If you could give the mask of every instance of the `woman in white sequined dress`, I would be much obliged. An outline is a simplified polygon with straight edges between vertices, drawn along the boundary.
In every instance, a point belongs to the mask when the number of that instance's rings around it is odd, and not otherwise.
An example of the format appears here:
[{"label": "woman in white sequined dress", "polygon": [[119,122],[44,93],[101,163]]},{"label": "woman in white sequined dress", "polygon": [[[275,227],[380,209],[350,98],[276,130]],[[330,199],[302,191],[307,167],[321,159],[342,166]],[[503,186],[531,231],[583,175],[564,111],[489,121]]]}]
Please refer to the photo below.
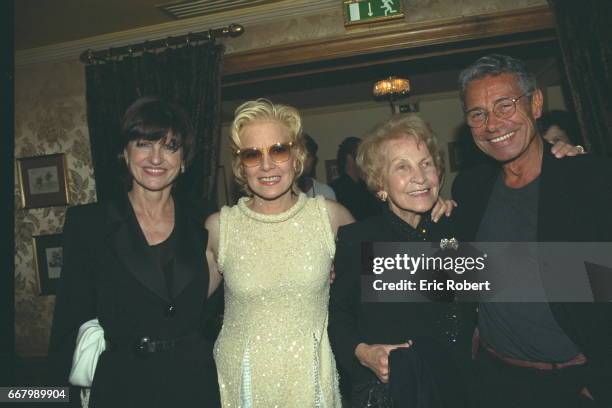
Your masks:
[{"label": "woman in white sequined dress", "polygon": [[262,408],[323,407],[332,408],[341,406],[335,360],[330,347],[327,330],[330,272],[335,251],[335,237],[338,227],[354,221],[349,212],[339,204],[320,197],[308,198],[297,189],[296,182],[303,169],[305,150],[301,137],[301,121],[297,110],[291,107],[273,104],[265,98],[245,103],[238,108],[231,129],[231,144],[234,152],[233,169],[236,180],[249,194],[232,207],[225,207],[206,221],[209,237],[207,256],[211,273],[211,292],[224,278],[225,292],[225,311],[223,327],[214,348],[223,407]]}]

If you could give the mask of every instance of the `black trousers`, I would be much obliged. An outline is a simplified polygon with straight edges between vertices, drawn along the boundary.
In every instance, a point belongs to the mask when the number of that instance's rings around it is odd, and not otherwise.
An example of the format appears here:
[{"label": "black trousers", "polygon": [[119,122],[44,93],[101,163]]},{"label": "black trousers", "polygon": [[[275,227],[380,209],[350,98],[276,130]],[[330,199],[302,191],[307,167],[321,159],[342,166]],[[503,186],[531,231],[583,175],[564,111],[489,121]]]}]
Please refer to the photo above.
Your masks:
[{"label": "black trousers", "polygon": [[510,365],[502,361],[485,350],[480,350],[475,361],[476,400],[479,408],[541,408],[545,407],[566,408],[589,408],[600,407],[595,402],[580,394],[580,390],[584,387],[584,380],[589,369],[588,364],[552,370],[543,370],[519,367]]}]

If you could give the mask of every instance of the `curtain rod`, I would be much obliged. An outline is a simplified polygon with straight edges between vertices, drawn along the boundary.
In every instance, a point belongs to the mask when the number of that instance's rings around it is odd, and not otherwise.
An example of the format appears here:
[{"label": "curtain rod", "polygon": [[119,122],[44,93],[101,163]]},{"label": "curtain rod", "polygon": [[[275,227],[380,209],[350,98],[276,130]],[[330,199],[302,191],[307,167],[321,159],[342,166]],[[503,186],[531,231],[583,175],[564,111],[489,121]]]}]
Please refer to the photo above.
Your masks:
[{"label": "curtain rod", "polygon": [[233,38],[242,35],[244,31],[244,26],[237,24],[231,24],[228,26],[217,28],[195,33],[190,33],[178,36],[171,36],[164,39],[151,40],[136,44],[128,45],[114,48],[112,47],[105,50],[96,51],[89,49],[80,54],[80,62],[90,64],[95,62],[104,61],[111,58],[120,56],[131,55],[135,53],[153,50],[165,47],[169,47],[183,44],[188,45],[192,42],[207,40],[224,37],[229,37]]}]

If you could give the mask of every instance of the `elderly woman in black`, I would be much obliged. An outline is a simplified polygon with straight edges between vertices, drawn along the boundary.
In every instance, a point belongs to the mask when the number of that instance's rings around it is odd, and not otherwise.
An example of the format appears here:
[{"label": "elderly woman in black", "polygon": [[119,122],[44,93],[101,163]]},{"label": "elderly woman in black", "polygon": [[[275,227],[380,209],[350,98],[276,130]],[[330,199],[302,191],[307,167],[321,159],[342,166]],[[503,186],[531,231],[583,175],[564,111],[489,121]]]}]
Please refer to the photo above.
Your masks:
[{"label": "elderly woman in black", "polygon": [[426,122],[415,114],[403,116],[397,115],[379,126],[360,145],[357,156],[357,162],[369,188],[388,204],[381,214],[339,229],[335,263],[336,279],[331,291],[329,331],[337,361],[349,376],[352,384],[352,406],[363,407],[376,396],[377,384],[390,382],[389,355],[395,349],[405,349],[408,367],[402,375],[394,370],[392,379],[400,387],[391,386],[391,395],[396,406],[435,407],[450,406],[461,407],[468,403],[458,366],[465,366],[470,357],[470,341],[475,322],[475,311],[471,305],[448,302],[362,303],[360,295],[361,275],[361,242],[380,242],[437,241],[450,235],[452,218],[442,217],[438,223],[431,222],[431,211],[438,198],[444,171],[444,165],[435,136]]},{"label": "elderly woman in black", "polygon": [[[219,405],[216,372],[212,358],[212,346],[202,336],[202,323],[209,290],[209,276],[204,250],[207,245],[207,233],[201,220],[173,198],[172,189],[177,179],[189,164],[194,152],[194,133],[184,111],[176,105],[155,97],[142,97],[127,109],[122,122],[120,164],[125,167],[130,187],[128,193],[115,200],[69,208],[64,228],[64,262],[59,293],[57,297],[51,338],[50,355],[61,381],[68,381],[78,329],[84,323],[97,318],[104,334],[105,348],[99,357],[91,386],[90,407],[215,407]],[[73,393],[71,400],[79,400]]]}]

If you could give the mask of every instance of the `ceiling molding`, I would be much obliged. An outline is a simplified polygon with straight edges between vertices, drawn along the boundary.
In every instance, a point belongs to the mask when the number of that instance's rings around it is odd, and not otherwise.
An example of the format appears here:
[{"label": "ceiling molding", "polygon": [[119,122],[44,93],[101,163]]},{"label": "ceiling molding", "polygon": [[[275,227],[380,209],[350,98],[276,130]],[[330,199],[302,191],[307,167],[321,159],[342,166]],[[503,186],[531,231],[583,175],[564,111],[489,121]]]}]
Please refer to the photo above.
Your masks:
[{"label": "ceiling molding", "polygon": [[417,24],[411,24],[391,29],[371,31],[295,43],[228,54],[224,59],[224,75],[242,74],[262,70],[363,55],[414,48],[515,34],[542,31],[551,31],[555,27],[553,14],[547,6],[538,6],[523,9],[483,15],[460,17]]},{"label": "ceiling molding", "polygon": [[238,9],[211,15],[180,20],[92,37],[18,51],[15,54],[15,66],[37,63],[64,60],[77,59],[82,52],[88,49],[100,50],[112,47],[117,47],[172,36],[184,35],[190,32],[198,32],[210,28],[214,28],[235,23],[245,26],[245,34],[248,34],[248,25],[263,24],[301,15],[317,14],[337,10],[343,5],[337,0],[291,0],[281,3],[264,4],[247,9]]},{"label": "ceiling molding", "polygon": [[239,8],[243,8],[259,4],[278,2],[280,0],[184,0],[180,1],[172,1],[168,3],[154,6],[174,19],[182,19],[222,12]]}]

